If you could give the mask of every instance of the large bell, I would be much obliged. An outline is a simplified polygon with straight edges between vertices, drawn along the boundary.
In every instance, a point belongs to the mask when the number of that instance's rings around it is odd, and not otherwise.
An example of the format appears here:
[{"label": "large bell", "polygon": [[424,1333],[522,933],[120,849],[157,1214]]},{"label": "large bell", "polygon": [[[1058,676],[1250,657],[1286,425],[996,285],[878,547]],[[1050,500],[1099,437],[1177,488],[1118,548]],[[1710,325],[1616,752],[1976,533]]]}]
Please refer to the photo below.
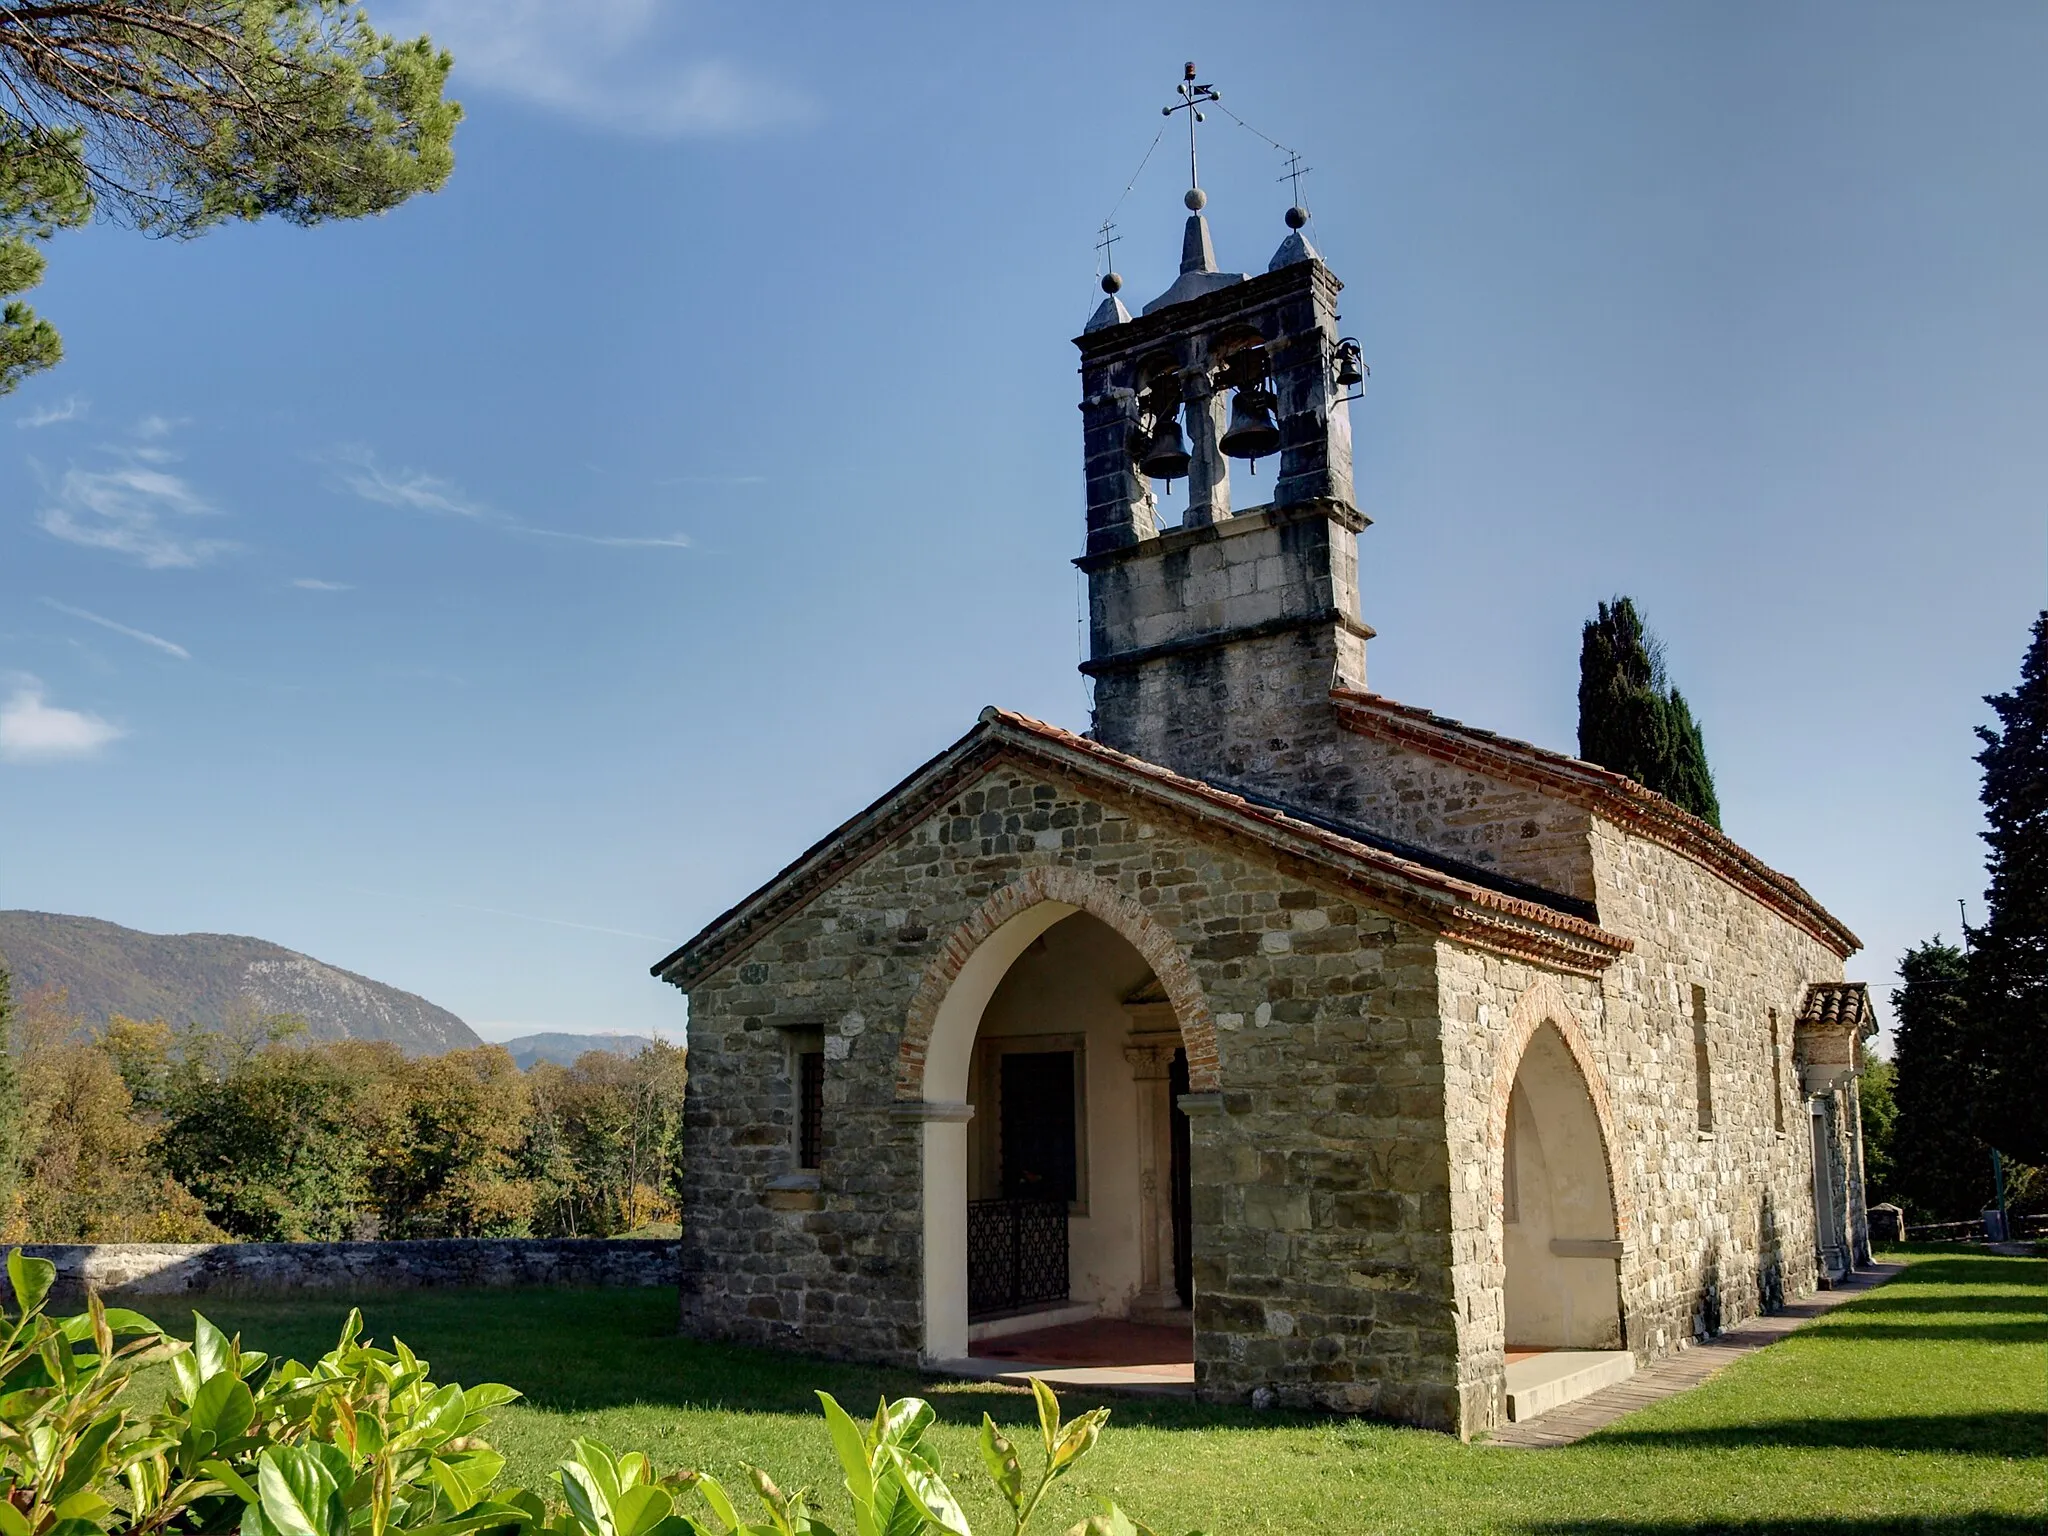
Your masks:
[{"label": "large bell", "polygon": [[1178,413],[1164,417],[1153,433],[1140,464],[1141,470],[1149,477],[1166,481],[1186,477],[1191,461],[1183,440]]},{"label": "large bell", "polygon": [[1253,460],[1275,454],[1281,446],[1281,436],[1273,415],[1277,402],[1273,392],[1262,387],[1244,387],[1236,390],[1233,397],[1230,423],[1219,443],[1222,453],[1233,458]]}]

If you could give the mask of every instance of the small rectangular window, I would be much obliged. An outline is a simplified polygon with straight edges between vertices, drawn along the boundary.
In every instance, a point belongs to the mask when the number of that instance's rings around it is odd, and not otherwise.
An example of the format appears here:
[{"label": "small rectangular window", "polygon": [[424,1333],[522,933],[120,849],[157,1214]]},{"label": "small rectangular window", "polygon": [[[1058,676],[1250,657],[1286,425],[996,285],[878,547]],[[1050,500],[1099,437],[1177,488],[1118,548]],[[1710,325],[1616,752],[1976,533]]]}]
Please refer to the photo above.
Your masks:
[{"label": "small rectangular window", "polygon": [[1784,1134],[1785,1130],[1782,1066],[1782,1054],[1778,1011],[1772,1008],[1769,1012],[1769,1028],[1771,1059],[1771,1080],[1773,1103],[1773,1125],[1777,1134]]},{"label": "small rectangular window", "polygon": [[1714,1113],[1711,1062],[1708,1039],[1707,1010],[1707,995],[1704,986],[1696,984],[1691,987],[1696,1083],[1697,1122],[1700,1133],[1711,1133],[1714,1129]]},{"label": "small rectangular window", "polygon": [[816,1169],[822,1166],[824,1055],[821,1049],[801,1051],[797,1056],[798,1124],[798,1164],[803,1169]]}]

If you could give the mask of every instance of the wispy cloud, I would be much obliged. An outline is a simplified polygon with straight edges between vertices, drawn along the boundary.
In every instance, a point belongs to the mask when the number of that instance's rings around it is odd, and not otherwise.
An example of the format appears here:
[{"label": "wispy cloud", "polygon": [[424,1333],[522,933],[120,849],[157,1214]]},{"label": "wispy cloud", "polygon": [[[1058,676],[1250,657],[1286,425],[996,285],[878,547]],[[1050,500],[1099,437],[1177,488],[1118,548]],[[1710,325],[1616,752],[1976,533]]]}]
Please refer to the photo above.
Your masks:
[{"label": "wispy cloud", "polygon": [[312,591],[329,592],[338,592],[354,590],[351,584],[309,577],[301,577],[291,580],[290,585],[295,588]]},{"label": "wispy cloud", "polygon": [[381,467],[368,449],[350,446],[329,456],[344,487],[364,499],[385,505],[475,520],[490,520],[490,509],[466,496],[453,482],[417,471],[390,472]]},{"label": "wispy cloud", "polygon": [[516,531],[538,537],[560,539],[613,548],[689,548],[692,542],[688,536],[680,533],[662,536],[629,536],[595,535],[514,524]]},{"label": "wispy cloud", "polygon": [[393,471],[381,466],[371,451],[358,445],[330,452],[326,457],[341,487],[372,503],[460,519],[505,535],[562,540],[610,548],[690,548],[690,538],[680,533],[657,535],[615,535],[549,528],[528,524],[477,499],[446,478],[411,469]]},{"label": "wispy cloud", "polygon": [[126,732],[97,715],[47,704],[45,688],[37,678],[17,675],[6,703],[0,705],[0,760],[28,763],[92,757]]},{"label": "wispy cloud", "polygon": [[79,396],[68,396],[62,401],[36,408],[16,418],[15,424],[18,428],[39,429],[79,419],[86,415],[90,404]]},{"label": "wispy cloud", "polygon": [[728,135],[797,124],[816,116],[816,105],[805,94],[733,58],[712,53],[692,42],[690,10],[669,0],[580,0],[569,23],[558,0],[415,0],[389,17],[387,24],[402,33],[422,28],[455,53],[458,91],[473,83],[614,131],[653,137]]},{"label": "wispy cloud", "polygon": [[236,546],[231,541],[189,537],[178,522],[217,512],[184,478],[150,464],[128,464],[105,470],[70,469],[57,481],[53,503],[37,512],[37,522],[53,536],[75,544],[125,555],[152,569],[195,567]]},{"label": "wispy cloud", "polygon": [[185,647],[146,631],[126,625],[98,614],[45,597],[42,602],[51,609],[110,630],[162,651],[182,660],[191,660],[191,654]]}]

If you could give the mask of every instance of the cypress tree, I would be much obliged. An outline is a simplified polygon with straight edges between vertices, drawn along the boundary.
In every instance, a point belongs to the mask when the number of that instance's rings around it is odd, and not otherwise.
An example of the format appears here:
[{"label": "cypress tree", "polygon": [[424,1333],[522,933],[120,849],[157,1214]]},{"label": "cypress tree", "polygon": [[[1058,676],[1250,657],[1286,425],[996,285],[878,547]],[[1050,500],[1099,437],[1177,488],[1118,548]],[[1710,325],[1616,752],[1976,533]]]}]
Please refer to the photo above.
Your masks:
[{"label": "cypress tree", "polygon": [[2037,1165],[2048,1164],[2048,611],[2036,619],[2016,690],[1986,697],[1999,719],[1999,729],[1978,728],[1984,746],[1976,759],[1983,769],[1982,797],[1987,823],[1989,885],[1985,927],[1970,931],[1970,994],[1982,1100],[1971,1108],[1987,1140],[2007,1157]]},{"label": "cypress tree", "polygon": [[1891,1177],[1889,1192],[1919,1221],[1962,1220],[1984,1208],[1991,1181],[1989,1149],[1970,1128],[1977,1123],[1979,1090],[1974,1033],[1969,1022],[1969,963],[1962,950],[1936,938],[1909,950],[1899,964],[1902,985],[1893,991],[1894,1042],[1892,1095],[1897,1108],[1890,1145]]},{"label": "cypress tree", "polygon": [[1622,596],[1598,604],[1596,616],[1583,627],[1579,691],[1579,756],[1635,780],[1719,828],[1720,811],[1701,731],[1686,701],[1666,677],[1661,646],[1644,623],[1632,599]]}]

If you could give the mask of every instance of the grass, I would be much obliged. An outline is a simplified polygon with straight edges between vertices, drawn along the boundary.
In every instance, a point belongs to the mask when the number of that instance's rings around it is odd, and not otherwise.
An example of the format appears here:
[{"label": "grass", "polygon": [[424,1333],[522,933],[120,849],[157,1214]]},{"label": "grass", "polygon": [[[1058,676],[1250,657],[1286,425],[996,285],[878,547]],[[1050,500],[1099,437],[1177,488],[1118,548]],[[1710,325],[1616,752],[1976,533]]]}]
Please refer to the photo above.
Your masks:
[{"label": "grass", "polygon": [[[1506,1532],[1662,1536],[1714,1532],[1863,1536],[1892,1532],[2039,1536],[2048,1529],[2048,1260],[1959,1255],[1953,1250],[1901,1251],[1910,1271],[1713,1378],[1567,1449],[1535,1452],[1462,1445],[1447,1436],[1357,1421],[1295,1417],[1153,1399],[1116,1399],[1109,1433],[1033,1530],[1055,1536],[1109,1494],[1160,1532]],[[1008,1427],[1028,1422],[1028,1397],[982,1384],[933,1384],[899,1373],[683,1340],[674,1335],[671,1291],[499,1291],[390,1293],[359,1298],[375,1335],[405,1337],[446,1381],[504,1380],[527,1394],[491,1430],[516,1482],[541,1484],[571,1435],[587,1435],[744,1484],[741,1463],[762,1464],[784,1484],[818,1488],[832,1520],[839,1487],[810,1389],[822,1386],[859,1414],[880,1395],[925,1394],[940,1412],[943,1462],[981,1532],[1006,1533],[971,1442],[984,1409]],[[203,1310],[253,1347],[309,1358],[331,1344],[348,1300],[212,1298]],[[189,1326],[181,1308],[156,1307],[166,1325]],[[1069,1414],[1093,1404],[1084,1391],[1064,1396]]]}]

